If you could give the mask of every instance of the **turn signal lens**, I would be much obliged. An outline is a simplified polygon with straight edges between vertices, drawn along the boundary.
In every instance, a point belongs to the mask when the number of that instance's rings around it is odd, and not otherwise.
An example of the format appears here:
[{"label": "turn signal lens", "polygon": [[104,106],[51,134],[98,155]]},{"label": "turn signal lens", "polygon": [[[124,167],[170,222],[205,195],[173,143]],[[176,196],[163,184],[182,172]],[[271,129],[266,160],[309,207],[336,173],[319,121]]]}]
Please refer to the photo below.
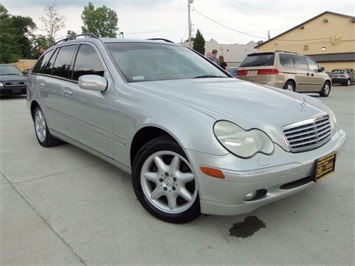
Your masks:
[{"label": "turn signal lens", "polygon": [[207,175],[218,178],[224,179],[225,177],[222,171],[218,169],[208,167],[204,166],[201,166],[200,168],[202,172],[206,174]]}]

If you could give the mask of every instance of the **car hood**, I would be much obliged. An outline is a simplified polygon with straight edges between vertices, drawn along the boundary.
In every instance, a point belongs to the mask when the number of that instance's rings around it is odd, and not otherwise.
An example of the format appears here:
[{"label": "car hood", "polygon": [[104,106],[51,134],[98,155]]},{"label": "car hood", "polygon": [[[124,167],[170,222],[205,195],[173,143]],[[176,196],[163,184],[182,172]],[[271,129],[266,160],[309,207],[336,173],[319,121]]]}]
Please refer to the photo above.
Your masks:
[{"label": "car hood", "polygon": [[227,79],[201,79],[189,80],[163,81],[146,82],[130,84],[134,87],[152,94],[156,97],[160,97],[202,112],[211,117],[217,120],[228,120],[233,122],[246,129],[257,128],[268,131],[277,127],[279,128],[288,124],[308,119],[317,116],[327,114],[322,108],[322,102],[312,97],[269,87],[262,86],[236,79]]},{"label": "car hood", "polygon": [[20,75],[0,75],[0,80],[1,82],[12,81],[26,81],[27,79],[27,77]]}]

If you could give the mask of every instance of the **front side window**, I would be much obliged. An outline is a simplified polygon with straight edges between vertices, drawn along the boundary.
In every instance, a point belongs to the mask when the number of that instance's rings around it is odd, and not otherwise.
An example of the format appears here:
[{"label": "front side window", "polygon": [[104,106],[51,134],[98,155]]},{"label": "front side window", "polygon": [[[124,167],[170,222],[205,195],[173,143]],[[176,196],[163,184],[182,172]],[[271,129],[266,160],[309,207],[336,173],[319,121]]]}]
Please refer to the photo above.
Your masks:
[{"label": "front side window", "polygon": [[229,77],[220,68],[207,59],[193,52],[187,48],[182,46],[157,43],[106,43],[107,47],[111,54],[117,66],[128,82],[138,82],[164,80],[202,78]]},{"label": "front side window", "polygon": [[295,64],[295,68],[299,69],[308,70],[308,65],[306,60],[305,57],[298,55],[291,55]]},{"label": "front side window", "polygon": [[75,48],[75,45],[71,45],[67,46],[61,47],[59,51],[56,59],[54,64],[52,73],[53,75],[65,78],[70,78],[70,70],[74,52]]},{"label": "front side window", "polygon": [[74,80],[78,80],[80,76],[90,74],[104,76],[104,67],[101,61],[99,56],[93,47],[89,45],[83,44],[84,45],[80,45],[78,53],[75,61],[73,74],[73,78]]},{"label": "front side window", "polygon": [[311,59],[310,58],[306,58],[308,65],[310,70],[316,72],[319,70],[319,67],[316,62],[315,62]]}]

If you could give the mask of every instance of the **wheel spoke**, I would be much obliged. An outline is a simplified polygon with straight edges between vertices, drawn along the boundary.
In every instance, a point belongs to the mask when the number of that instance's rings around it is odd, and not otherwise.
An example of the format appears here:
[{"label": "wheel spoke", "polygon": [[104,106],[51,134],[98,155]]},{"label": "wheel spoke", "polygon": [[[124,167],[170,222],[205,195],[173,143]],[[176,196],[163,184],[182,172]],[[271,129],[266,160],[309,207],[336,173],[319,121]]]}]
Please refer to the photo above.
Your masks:
[{"label": "wheel spoke", "polygon": [[194,180],[194,175],[190,172],[184,173],[179,171],[176,175],[177,179],[183,184],[185,184]]},{"label": "wheel spoke", "polygon": [[179,195],[180,196],[186,200],[186,201],[190,202],[192,199],[192,194],[184,187],[183,187],[178,191]]},{"label": "wheel spoke", "polygon": [[144,172],[144,177],[145,179],[155,183],[157,183],[158,179],[158,174],[155,172],[146,172],[145,174]]},{"label": "wheel spoke", "polygon": [[165,164],[165,163],[160,156],[155,156],[154,158],[154,162],[156,165],[158,169],[158,171],[163,171],[165,172],[169,170],[169,166]]},{"label": "wheel spoke", "polygon": [[150,199],[156,200],[158,199],[165,194],[163,190],[162,191],[161,187],[157,186],[152,192],[150,196],[152,198]]},{"label": "wheel spoke", "polygon": [[168,205],[170,209],[171,210],[175,210],[177,206],[177,198],[175,194],[175,193],[171,194],[168,194],[167,197],[168,201]]}]

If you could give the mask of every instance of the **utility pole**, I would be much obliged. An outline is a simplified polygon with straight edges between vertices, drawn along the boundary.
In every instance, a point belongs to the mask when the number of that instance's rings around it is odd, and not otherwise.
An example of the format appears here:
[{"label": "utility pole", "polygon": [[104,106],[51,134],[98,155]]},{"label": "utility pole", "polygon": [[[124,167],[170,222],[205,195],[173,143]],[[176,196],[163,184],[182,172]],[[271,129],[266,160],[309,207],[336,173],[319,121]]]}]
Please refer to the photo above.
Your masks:
[{"label": "utility pole", "polygon": [[190,8],[190,4],[194,3],[193,2],[193,0],[188,0],[188,27],[189,43],[189,48],[191,48],[191,23]]}]

